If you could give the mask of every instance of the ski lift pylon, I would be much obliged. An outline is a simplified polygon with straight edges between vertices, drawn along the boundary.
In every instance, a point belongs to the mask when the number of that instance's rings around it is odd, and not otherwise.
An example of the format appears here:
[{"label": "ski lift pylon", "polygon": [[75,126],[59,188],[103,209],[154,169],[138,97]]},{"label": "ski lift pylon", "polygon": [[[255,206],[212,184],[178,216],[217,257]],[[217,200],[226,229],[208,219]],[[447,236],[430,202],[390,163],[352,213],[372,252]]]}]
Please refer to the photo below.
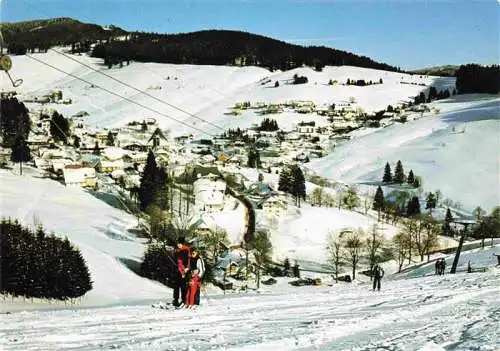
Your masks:
[{"label": "ski lift pylon", "polygon": [[[16,87],[20,86],[23,82],[23,80],[21,79],[14,80],[8,72],[12,67],[12,61],[10,57],[6,54],[3,54],[3,52],[0,52],[0,70],[5,71],[5,72],[9,78],[13,86]],[[0,42],[3,47],[4,41],[3,36],[1,32],[0,33]]]},{"label": "ski lift pylon", "polygon": [[0,70],[5,71],[5,72],[9,78],[13,86],[16,87],[20,86],[23,82],[23,80],[21,79],[14,80],[11,76],[8,71],[12,68],[12,61],[8,55],[4,54],[0,54]]}]

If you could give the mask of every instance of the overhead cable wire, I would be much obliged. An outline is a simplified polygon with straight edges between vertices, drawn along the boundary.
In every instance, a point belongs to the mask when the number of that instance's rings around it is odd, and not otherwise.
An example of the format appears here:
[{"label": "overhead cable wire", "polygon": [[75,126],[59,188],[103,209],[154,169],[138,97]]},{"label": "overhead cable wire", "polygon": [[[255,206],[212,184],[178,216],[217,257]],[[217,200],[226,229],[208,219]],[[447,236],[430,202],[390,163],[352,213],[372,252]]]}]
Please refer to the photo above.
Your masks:
[{"label": "overhead cable wire", "polygon": [[37,58],[28,54],[26,54],[27,57],[42,64],[60,72],[83,82],[87,84],[92,85],[110,94],[120,98],[128,102],[154,113],[174,121],[187,127],[200,132],[203,134],[215,137],[215,135],[199,128],[191,125],[183,121],[177,119],[171,116],[150,107],[135,101],[127,97],[117,93],[111,90],[89,81],[74,74],[65,71],[51,64]]},{"label": "overhead cable wire", "polygon": [[[78,60],[64,53],[51,48],[51,50],[58,54],[62,55],[90,69],[95,72],[99,73],[121,84],[139,92],[157,101],[181,112],[223,131],[226,129],[214,123],[200,117],[195,114],[185,110],[171,103],[167,102],[152,95],[145,91],[139,89],[127,83],[120,80]],[[164,117],[172,119],[188,127],[201,132],[207,135],[216,136],[212,134],[187,124],[172,117],[161,113],[155,110],[154,112],[164,116]],[[32,3],[26,0],[24,0],[25,4],[41,14],[48,14],[43,11]],[[62,73],[68,74],[66,71]],[[145,105],[139,104],[143,107]],[[119,96],[123,98],[125,97]]]},{"label": "overhead cable wire", "polygon": [[174,109],[186,114],[191,117],[195,118],[216,128],[223,131],[225,130],[224,128],[198,116],[186,110],[166,101],[159,98],[143,90],[137,88],[128,83],[114,77],[85,63],[74,58],[69,55],[52,48],[50,50],[67,58],[95,72],[105,76],[110,79],[151,98]]}]

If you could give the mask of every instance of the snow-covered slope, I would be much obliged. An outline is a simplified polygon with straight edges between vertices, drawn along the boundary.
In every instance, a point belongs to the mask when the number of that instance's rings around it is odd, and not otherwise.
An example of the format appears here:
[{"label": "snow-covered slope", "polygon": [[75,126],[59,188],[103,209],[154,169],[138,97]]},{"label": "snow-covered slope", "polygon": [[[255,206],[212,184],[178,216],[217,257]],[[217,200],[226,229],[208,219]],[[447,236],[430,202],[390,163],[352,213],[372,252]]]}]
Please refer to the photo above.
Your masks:
[{"label": "snow-covered slope", "polygon": [[117,258],[126,258],[140,261],[146,248],[142,241],[127,233],[127,229],[133,227],[138,220],[121,210],[116,209],[79,188],[67,187],[52,180],[36,178],[36,173],[28,168],[24,170],[24,176],[17,175],[5,170],[0,170],[0,216],[14,218],[31,227],[38,219],[48,232],[52,231],[59,236],[67,236],[81,251],[89,267],[94,288],[84,296],[82,304],[87,306],[106,305],[116,303],[126,303],[139,300],[162,298],[171,294],[171,290],[160,284],[140,277],[124,266]]},{"label": "snow-covered slope", "polygon": [[500,302],[498,298],[500,282],[500,269],[491,267],[484,273],[418,277],[411,279],[383,279],[381,292],[372,292],[369,284],[349,284],[341,283],[318,287],[289,287],[284,291],[274,291],[271,286],[259,294],[247,294],[227,296],[202,296],[202,306],[194,311],[189,310],[169,311],[153,309],[148,305],[124,306],[92,309],[15,313],[3,316],[0,328],[1,343],[4,350],[76,349],[85,350],[120,348],[139,350],[384,350],[410,351],[415,350],[497,350],[500,346],[500,336],[498,328]]},{"label": "snow-covered slope", "polygon": [[[377,223],[377,219],[368,217],[360,213],[341,209],[331,208],[311,207],[305,204],[296,216],[289,216],[283,219],[278,232],[274,233],[272,237],[273,246],[279,249],[277,257],[281,260],[287,257],[291,259],[296,259],[304,261],[311,261],[321,263],[327,263],[327,259],[326,246],[329,233],[338,233],[345,229],[354,229],[361,228],[368,234],[371,227]],[[378,224],[377,226],[379,231],[384,237],[390,239],[398,230],[390,224]]]},{"label": "snow-covered slope", "polygon": [[[379,110],[411,98],[432,84],[439,89],[450,88],[454,85],[454,78],[424,77],[348,66],[336,67],[325,67],[321,73],[308,68],[298,68],[290,71],[273,73],[258,67],[203,66],[148,63],[133,63],[122,68],[107,69],[100,59],[75,55],[71,57],[148,93],[166,102],[209,121],[218,127],[206,123],[144,95],[55,52],[32,55],[37,58],[89,82],[88,84],[56,71],[25,56],[14,56],[12,74],[21,78],[25,81],[16,91],[28,94],[42,94],[52,89],[61,89],[65,97],[71,98],[73,103],[69,105],[57,105],[58,110],[68,117],[82,110],[91,113],[86,122],[93,127],[121,126],[127,120],[155,117],[163,128],[171,128],[175,134],[186,132],[200,134],[200,130],[194,130],[96,88],[92,84],[101,86],[151,108],[209,133],[220,133],[222,128],[233,126],[246,126],[259,121],[263,118],[250,111],[237,118],[223,114],[237,102],[249,101],[253,102],[282,103],[294,99],[314,101],[318,105],[346,103],[353,96],[361,108],[368,112]],[[274,116],[280,125],[286,126],[300,121],[304,116],[283,114]],[[342,85],[349,79],[356,80],[361,79],[377,82],[382,78],[383,84],[360,87]],[[291,85],[294,74],[308,76],[308,84]],[[1,84],[2,90],[11,90],[10,81],[3,79]],[[401,84],[401,80],[408,83],[421,83],[428,86]],[[329,80],[337,80],[338,84],[328,85]],[[280,87],[274,88],[275,81],[280,82]],[[265,77],[268,82],[262,85]]]},{"label": "snow-covered slope", "polygon": [[381,180],[385,163],[390,162],[393,168],[397,160],[401,160],[407,173],[411,168],[415,174],[422,176],[424,189],[428,191],[441,190],[445,196],[462,203],[469,212],[478,205],[489,210],[500,203],[500,191],[499,178],[500,160],[498,152],[500,148],[500,98],[472,96],[457,96],[459,97],[431,103],[431,105],[448,112],[433,114],[409,122],[375,130],[371,133],[355,138],[337,147],[334,152],[325,158],[316,160],[310,164],[310,168],[328,177],[348,182],[377,182]]}]

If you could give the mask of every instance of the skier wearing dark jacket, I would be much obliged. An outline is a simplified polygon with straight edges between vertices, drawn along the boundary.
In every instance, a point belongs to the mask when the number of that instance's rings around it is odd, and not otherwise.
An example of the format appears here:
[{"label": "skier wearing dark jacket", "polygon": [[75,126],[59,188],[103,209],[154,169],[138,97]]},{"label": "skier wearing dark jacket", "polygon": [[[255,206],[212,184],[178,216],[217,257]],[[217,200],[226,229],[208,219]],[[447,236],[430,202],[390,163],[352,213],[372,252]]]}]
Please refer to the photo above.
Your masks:
[{"label": "skier wearing dark jacket", "polygon": [[177,248],[174,253],[174,257],[177,267],[176,276],[174,280],[173,305],[177,307],[183,304],[186,296],[187,290],[187,279],[186,275],[189,269],[190,259],[190,251],[189,247],[185,245],[185,241],[184,238],[179,238],[177,242]]},{"label": "skier wearing dark jacket", "polygon": [[373,269],[372,273],[373,279],[373,290],[374,292],[376,288],[379,292],[380,291],[381,285],[381,279],[382,279],[384,275],[384,271],[382,267],[377,264],[376,264]]}]

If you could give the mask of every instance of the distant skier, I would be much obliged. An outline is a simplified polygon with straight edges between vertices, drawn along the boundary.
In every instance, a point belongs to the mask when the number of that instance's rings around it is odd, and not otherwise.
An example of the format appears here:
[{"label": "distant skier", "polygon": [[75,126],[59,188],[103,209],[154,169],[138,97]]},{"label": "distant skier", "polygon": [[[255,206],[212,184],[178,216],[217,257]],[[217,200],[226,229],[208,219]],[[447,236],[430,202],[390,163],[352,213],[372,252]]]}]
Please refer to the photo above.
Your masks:
[{"label": "distant skier", "polygon": [[441,259],[440,270],[440,275],[444,275],[446,267],[446,262],[444,258]]},{"label": "distant skier", "polygon": [[373,290],[374,292],[376,288],[379,292],[380,291],[381,285],[381,279],[382,279],[384,275],[384,271],[383,269],[380,265],[376,264],[373,269],[372,273],[373,277]]},{"label": "distant skier", "polygon": [[175,307],[179,307],[184,303],[183,299],[186,297],[187,289],[187,279],[186,275],[189,270],[190,256],[190,251],[189,247],[185,245],[185,239],[181,237],[177,242],[177,248],[174,253],[175,260],[177,265],[177,275],[174,281],[173,304]]},{"label": "distant skier", "polygon": [[290,268],[290,262],[288,258],[285,258],[283,266],[283,275],[287,277],[289,274],[291,266]]},{"label": "distant skier", "polygon": [[437,259],[435,263],[435,273],[436,275],[440,275],[440,269],[441,265],[440,260],[442,259]]},{"label": "distant skier", "polygon": [[296,278],[300,278],[300,271],[299,266],[297,262],[298,261],[295,261],[295,265],[293,267],[293,276]]},{"label": "distant skier", "polygon": [[190,261],[190,271],[191,273],[188,282],[188,286],[186,298],[186,303],[187,307],[200,304],[200,291],[202,284],[202,279],[205,272],[205,265],[203,260],[196,248],[192,248],[191,252]]}]

